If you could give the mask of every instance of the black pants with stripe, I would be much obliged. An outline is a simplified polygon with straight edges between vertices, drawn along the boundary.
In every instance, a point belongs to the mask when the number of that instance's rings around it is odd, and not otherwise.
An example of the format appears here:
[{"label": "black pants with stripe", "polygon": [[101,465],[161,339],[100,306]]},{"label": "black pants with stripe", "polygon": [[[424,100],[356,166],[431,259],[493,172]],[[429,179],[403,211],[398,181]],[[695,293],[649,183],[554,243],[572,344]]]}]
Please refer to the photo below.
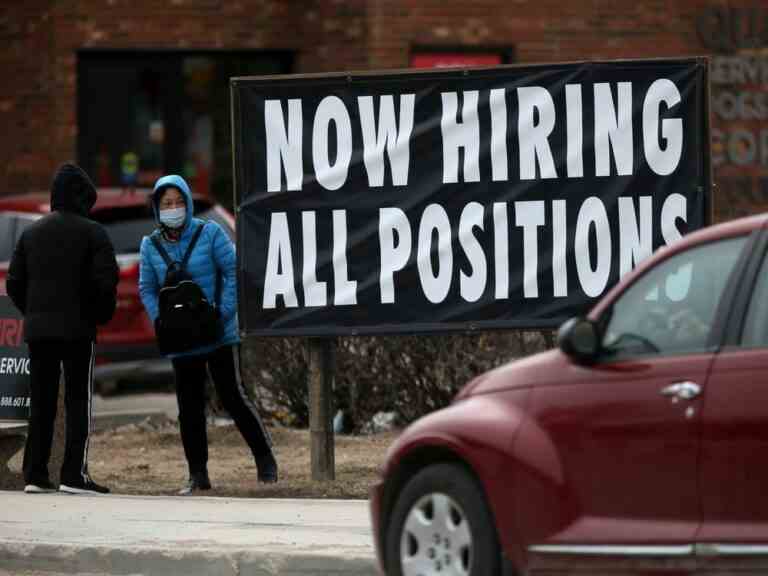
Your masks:
[{"label": "black pants with stripe", "polygon": [[65,383],[66,434],[65,452],[60,478],[61,483],[78,483],[88,479],[87,459],[92,414],[93,342],[89,340],[71,341],[29,341],[31,396],[31,409],[23,465],[23,470],[26,483],[37,483],[48,479],[48,463],[50,458],[57,408],[60,374],[63,366]]},{"label": "black pants with stripe", "polygon": [[208,369],[222,404],[232,418],[255,458],[268,454],[271,450],[271,439],[258,414],[255,407],[248,397],[242,383],[240,367],[240,345],[230,345],[221,347],[206,355],[176,358],[172,360],[175,374],[181,436],[185,454],[191,474],[207,470],[208,449],[205,408],[206,404],[205,387]]}]

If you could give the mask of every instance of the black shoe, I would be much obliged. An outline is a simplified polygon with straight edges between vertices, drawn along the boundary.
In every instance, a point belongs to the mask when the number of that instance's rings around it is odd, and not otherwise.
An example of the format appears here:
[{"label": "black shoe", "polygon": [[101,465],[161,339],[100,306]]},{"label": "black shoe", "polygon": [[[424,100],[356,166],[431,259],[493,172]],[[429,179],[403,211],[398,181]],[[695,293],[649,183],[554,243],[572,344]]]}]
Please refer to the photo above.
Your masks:
[{"label": "black shoe", "polygon": [[258,481],[262,483],[276,483],[278,480],[278,470],[277,463],[272,453],[270,451],[269,453],[256,459],[256,463],[258,472]]},{"label": "black shoe", "polygon": [[207,471],[204,472],[196,473],[190,475],[187,485],[178,492],[178,495],[190,495],[197,491],[211,490],[211,485]]},{"label": "black shoe", "polygon": [[57,491],[57,487],[47,479],[41,480],[43,481],[27,482],[25,485],[24,492],[33,494],[44,493],[51,493]]},{"label": "black shoe", "polygon": [[111,491],[107,487],[99,485],[86,475],[85,479],[81,478],[73,481],[61,482],[58,491],[71,494],[107,494]]}]

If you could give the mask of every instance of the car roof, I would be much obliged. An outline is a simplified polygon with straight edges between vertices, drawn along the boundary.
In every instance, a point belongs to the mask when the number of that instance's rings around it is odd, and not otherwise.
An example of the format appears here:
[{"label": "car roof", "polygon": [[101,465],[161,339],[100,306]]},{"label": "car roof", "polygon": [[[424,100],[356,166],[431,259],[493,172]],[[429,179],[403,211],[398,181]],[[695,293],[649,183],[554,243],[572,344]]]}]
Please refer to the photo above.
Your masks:
[{"label": "car roof", "polygon": [[[119,188],[99,188],[97,192],[97,200],[92,210],[97,210],[130,207],[146,206],[152,189],[146,188],[137,188],[133,189]],[[50,192],[39,192],[0,196],[0,211],[9,211],[39,213],[46,213],[50,211]],[[193,194],[193,201],[198,202],[207,202],[213,205],[213,200],[200,194]]]}]

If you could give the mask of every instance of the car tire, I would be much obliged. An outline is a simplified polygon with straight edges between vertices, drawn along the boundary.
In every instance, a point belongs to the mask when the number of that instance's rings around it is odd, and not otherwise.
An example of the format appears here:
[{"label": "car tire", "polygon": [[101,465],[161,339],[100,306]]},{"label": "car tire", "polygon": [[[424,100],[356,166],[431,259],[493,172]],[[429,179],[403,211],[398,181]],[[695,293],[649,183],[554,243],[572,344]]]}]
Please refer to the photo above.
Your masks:
[{"label": "car tire", "polygon": [[[431,574],[465,574],[473,576],[487,576],[499,574],[501,553],[494,523],[482,490],[476,480],[464,466],[451,463],[429,465],[408,481],[396,501],[387,530],[386,551],[387,576],[411,576]],[[455,562],[459,563],[458,567],[450,566]]]}]

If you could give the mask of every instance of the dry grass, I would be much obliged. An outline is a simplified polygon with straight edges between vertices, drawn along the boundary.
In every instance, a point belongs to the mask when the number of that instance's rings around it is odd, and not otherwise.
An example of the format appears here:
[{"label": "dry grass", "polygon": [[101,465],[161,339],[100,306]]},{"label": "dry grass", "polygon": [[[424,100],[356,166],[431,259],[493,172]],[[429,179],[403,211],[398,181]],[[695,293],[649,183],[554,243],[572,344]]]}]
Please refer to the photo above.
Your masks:
[{"label": "dry grass", "polygon": [[[210,496],[325,498],[367,498],[370,486],[376,479],[387,448],[397,434],[393,432],[370,436],[336,436],[335,441],[335,480],[328,482],[311,481],[310,431],[284,428],[270,428],[279,467],[280,482],[266,486],[257,482],[257,471],[249,449],[235,427],[229,426],[209,426],[209,472],[213,486]],[[130,425],[96,434],[91,439],[89,466],[94,479],[109,486],[115,494],[174,494],[187,480],[187,470],[177,424],[165,421],[158,426]]]}]

